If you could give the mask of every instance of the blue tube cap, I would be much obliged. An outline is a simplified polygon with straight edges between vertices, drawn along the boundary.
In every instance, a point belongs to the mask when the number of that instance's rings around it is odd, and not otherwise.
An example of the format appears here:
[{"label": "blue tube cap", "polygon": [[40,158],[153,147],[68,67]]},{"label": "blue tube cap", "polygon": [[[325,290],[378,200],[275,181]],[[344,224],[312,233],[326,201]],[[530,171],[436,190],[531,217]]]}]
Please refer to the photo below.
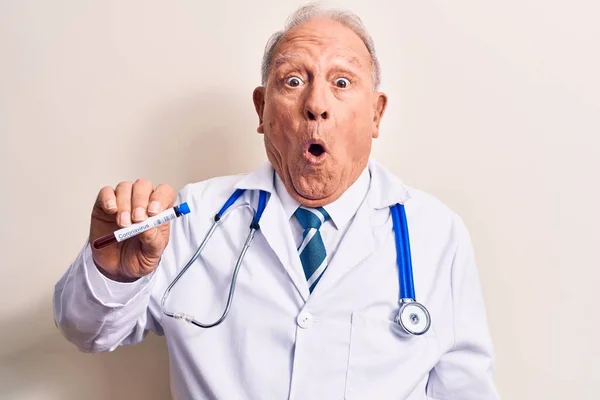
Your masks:
[{"label": "blue tube cap", "polygon": [[181,203],[178,207],[178,210],[181,215],[185,215],[189,213],[190,213],[190,209],[186,201],[185,203]]}]

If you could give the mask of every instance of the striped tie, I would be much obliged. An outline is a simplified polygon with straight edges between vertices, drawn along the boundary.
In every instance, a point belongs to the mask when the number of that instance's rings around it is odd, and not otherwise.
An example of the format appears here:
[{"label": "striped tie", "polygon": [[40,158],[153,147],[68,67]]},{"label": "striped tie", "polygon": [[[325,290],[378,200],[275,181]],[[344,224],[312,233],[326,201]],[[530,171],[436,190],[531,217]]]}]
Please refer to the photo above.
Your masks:
[{"label": "striped tie", "polygon": [[324,208],[309,208],[301,206],[296,210],[294,214],[303,228],[303,240],[298,250],[300,258],[311,294],[320,278],[327,267],[326,252],[319,229],[324,222],[330,218]]}]

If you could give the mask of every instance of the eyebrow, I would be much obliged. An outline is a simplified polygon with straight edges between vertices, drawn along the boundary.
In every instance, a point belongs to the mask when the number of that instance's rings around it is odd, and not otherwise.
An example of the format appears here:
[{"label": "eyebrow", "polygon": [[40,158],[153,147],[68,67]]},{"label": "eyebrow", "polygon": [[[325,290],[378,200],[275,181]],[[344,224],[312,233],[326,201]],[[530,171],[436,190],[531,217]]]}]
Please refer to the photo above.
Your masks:
[{"label": "eyebrow", "polygon": [[351,56],[339,56],[339,58],[341,58],[347,61],[351,64],[353,64],[359,67],[360,69],[362,66],[362,65],[357,57]]},{"label": "eyebrow", "polygon": [[293,61],[294,58],[297,58],[301,56],[299,53],[288,53],[280,55],[274,60],[273,64],[273,68],[277,68],[283,64],[287,63],[285,62]]}]

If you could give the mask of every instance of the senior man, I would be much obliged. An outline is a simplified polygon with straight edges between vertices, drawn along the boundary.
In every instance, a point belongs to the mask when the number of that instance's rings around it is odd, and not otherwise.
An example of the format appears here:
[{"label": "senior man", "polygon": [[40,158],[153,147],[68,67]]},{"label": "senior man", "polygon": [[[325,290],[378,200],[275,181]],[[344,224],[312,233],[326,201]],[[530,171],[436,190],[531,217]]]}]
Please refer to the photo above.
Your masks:
[{"label": "senior man", "polygon": [[[388,98],[379,90],[379,66],[372,41],[357,16],[308,5],[292,15],[283,32],[276,33],[268,42],[263,59],[262,85],[254,91],[253,98],[269,161],[249,174],[221,177],[185,186],[177,196],[171,187],[139,180],[101,189],[92,212],[89,242],[185,201],[193,213],[101,250],[87,244],[55,288],[55,321],[65,337],[86,352],[113,351],[117,346],[138,343],[150,331],[166,337],[170,359],[172,396],[178,399],[431,399],[484,400],[498,399],[492,379],[493,354],[471,244],[462,220],[433,197],[403,184],[382,166],[369,158],[372,139],[377,137]],[[428,307],[433,322],[424,335],[408,335],[393,321],[398,309],[399,284],[394,229],[389,207],[401,203],[406,209],[416,291],[420,301]],[[226,304],[234,269],[262,190],[267,201],[255,238],[240,267],[234,299],[226,319],[214,328],[203,328],[165,314],[167,308],[207,322],[218,319]],[[213,222],[214,215],[236,189],[245,189],[202,253],[172,289],[164,305],[161,297],[194,253]]]}]

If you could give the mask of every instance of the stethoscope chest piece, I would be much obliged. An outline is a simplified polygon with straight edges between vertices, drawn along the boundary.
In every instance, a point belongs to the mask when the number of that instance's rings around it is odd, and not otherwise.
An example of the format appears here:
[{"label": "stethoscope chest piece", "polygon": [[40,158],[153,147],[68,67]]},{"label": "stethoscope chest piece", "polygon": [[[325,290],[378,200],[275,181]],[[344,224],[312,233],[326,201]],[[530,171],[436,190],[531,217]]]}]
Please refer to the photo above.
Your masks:
[{"label": "stethoscope chest piece", "polygon": [[406,333],[416,335],[421,335],[425,333],[429,330],[431,323],[430,315],[427,309],[419,303],[415,301],[410,300],[408,301],[401,301],[399,310],[397,315],[395,321]]}]

